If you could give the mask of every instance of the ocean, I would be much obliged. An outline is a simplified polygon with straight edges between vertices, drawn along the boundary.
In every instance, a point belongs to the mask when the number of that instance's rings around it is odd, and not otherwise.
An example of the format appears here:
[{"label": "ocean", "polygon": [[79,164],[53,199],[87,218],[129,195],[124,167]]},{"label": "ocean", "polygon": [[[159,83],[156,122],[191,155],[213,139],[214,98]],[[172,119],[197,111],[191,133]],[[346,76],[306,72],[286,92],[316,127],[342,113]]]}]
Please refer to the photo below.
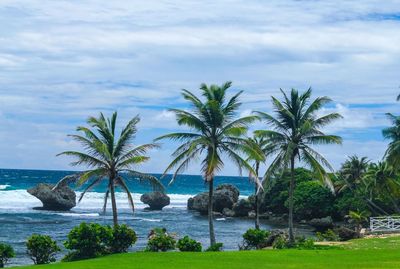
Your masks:
[{"label": "ocean", "polygon": [[[32,209],[41,206],[41,202],[25,190],[40,183],[55,183],[65,176],[74,173],[66,171],[14,170],[8,169],[0,169],[0,242],[4,242],[12,245],[16,251],[17,257],[11,260],[11,265],[22,265],[32,263],[26,254],[25,241],[33,233],[45,234],[49,235],[61,245],[66,238],[67,233],[75,226],[83,222],[95,222],[103,224],[112,224],[112,215],[109,207],[106,215],[98,214],[102,209],[105,185],[100,185],[86,194],[82,201],[74,208],[68,212],[40,211]],[[206,217],[186,209],[187,199],[200,192],[207,191],[207,187],[201,177],[197,175],[180,175],[172,186],[167,186],[171,176],[167,176],[162,180],[167,188],[167,193],[171,199],[171,204],[160,211],[148,211],[143,209],[147,206],[140,202],[140,195],[151,190],[151,186],[141,184],[133,178],[128,179],[130,189],[133,194],[136,210],[133,215],[128,205],[125,192],[117,192],[117,204],[120,222],[131,226],[137,233],[139,239],[131,250],[141,250],[145,247],[149,230],[155,227],[164,227],[171,233],[175,233],[178,238],[188,235],[208,246],[208,222]],[[225,218],[216,218],[215,227],[217,241],[224,243],[225,250],[236,250],[241,242],[241,235],[249,228],[254,227],[254,221],[249,219]],[[238,187],[243,198],[253,193],[253,186],[247,178],[221,176],[215,178],[216,184],[229,183]],[[263,229],[281,228],[262,221]],[[65,249],[59,254],[60,258],[67,253]],[[82,191],[77,189],[77,195]]]}]

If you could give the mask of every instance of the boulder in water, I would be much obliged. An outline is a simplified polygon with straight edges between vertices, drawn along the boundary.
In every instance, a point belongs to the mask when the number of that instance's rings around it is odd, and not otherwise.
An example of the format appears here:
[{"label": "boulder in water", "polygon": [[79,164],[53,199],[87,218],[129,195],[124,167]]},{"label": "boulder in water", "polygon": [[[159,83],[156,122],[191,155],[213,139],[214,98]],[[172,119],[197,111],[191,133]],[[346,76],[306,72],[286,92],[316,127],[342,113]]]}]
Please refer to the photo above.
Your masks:
[{"label": "boulder in water", "polygon": [[309,223],[309,224],[318,230],[325,230],[329,228],[332,228],[334,224],[333,221],[332,217],[328,216],[327,217],[321,218],[317,219],[319,218],[312,219]]},{"label": "boulder in water", "polygon": [[42,203],[43,207],[37,209],[49,210],[60,211],[67,211],[76,206],[76,195],[74,191],[70,187],[65,184],[57,185],[57,188],[54,188],[54,185],[41,183],[37,185],[37,186],[27,190],[27,192],[39,199]]},{"label": "boulder in water", "polygon": [[148,205],[150,210],[162,210],[162,208],[170,204],[170,197],[164,193],[160,192],[152,192],[150,193],[146,193],[142,195],[140,199],[141,201],[142,202]]},{"label": "boulder in water", "polygon": [[[224,209],[232,209],[234,204],[238,201],[239,194],[239,190],[235,186],[228,184],[223,184],[218,186],[217,186],[214,192],[213,197],[213,211],[217,212],[222,213]],[[208,213],[208,192],[203,192],[191,198],[189,198],[187,206],[188,206],[188,209],[197,211],[204,215]]]},{"label": "boulder in water", "polygon": [[255,208],[254,207],[251,202],[247,199],[241,199],[236,203],[234,204],[233,209],[234,212],[236,217],[247,217],[250,211],[251,211]]}]

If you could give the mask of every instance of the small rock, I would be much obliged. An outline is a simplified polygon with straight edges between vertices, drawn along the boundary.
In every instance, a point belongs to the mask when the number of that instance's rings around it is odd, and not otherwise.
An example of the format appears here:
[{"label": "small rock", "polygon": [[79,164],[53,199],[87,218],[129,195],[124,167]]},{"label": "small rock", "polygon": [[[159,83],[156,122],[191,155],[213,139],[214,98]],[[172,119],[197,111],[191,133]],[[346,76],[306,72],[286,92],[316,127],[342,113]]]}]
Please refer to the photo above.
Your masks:
[{"label": "small rock", "polygon": [[232,210],[228,208],[224,208],[222,213],[227,217],[233,217],[235,216],[235,212]]},{"label": "small rock", "polygon": [[331,216],[326,216],[328,217],[317,219],[312,219],[309,223],[309,224],[318,230],[322,230],[330,228],[334,227],[333,226],[333,220]]},{"label": "small rock", "polygon": [[248,212],[248,217],[251,218],[256,218],[256,213],[253,209],[252,211]]}]

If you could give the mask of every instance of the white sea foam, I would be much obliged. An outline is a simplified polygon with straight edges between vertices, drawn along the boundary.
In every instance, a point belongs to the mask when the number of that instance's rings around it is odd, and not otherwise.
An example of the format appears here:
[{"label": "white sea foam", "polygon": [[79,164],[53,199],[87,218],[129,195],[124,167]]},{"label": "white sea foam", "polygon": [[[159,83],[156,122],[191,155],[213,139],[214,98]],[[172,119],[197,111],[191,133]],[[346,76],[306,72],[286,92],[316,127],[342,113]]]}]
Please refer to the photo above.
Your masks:
[{"label": "white sea foam", "polygon": [[98,217],[101,215],[98,213],[55,213],[58,215],[69,217]]},{"label": "white sea foam", "polygon": [[11,185],[6,184],[4,185],[0,185],[0,190],[4,190],[8,188],[9,187],[11,187]]},{"label": "white sea foam", "polygon": [[[34,207],[38,207],[42,206],[41,202],[38,199],[31,195],[25,190],[12,190],[8,191],[0,191],[0,212],[15,212],[30,211]],[[104,193],[92,192],[87,192],[81,202],[72,210],[83,211],[93,211],[98,212],[102,208],[104,200]],[[184,208],[187,204],[187,200],[193,195],[168,194],[172,203],[166,208]],[[119,209],[129,209],[130,207],[125,193],[118,192],[116,193],[117,205]],[[137,193],[132,193],[133,198],[134,200],[135,208],[140,209],[148,207],[140,201],[141,194]],[[81,192],[77,192],[77,198],[79,198]],[[111,205],[109,200],[108,207],[109,209]]]}]

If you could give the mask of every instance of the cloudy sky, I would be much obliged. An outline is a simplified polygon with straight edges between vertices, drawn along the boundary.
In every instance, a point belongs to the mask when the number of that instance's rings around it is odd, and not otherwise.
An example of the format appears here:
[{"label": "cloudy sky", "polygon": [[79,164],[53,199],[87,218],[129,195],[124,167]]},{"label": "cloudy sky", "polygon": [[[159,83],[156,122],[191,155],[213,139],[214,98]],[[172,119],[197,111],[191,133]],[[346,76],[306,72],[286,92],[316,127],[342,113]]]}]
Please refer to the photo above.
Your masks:
[{"label": "cloudy sky", "polygon": [[[96,115],[101,111],[108,114],[117,109],[122,123],[137,114],[141,115],[140,131],[136,143],[145,143],[160,135],[177,129],[174,116],[166,110],[170,107],[186,107],[179,94],[182,87],[196,92],[201,82],[220,84],[228,80],[233,80],[232,93],[245,89],[241,114],[245,115],[254,110],[270,111],[270,95],[279,96],[279,88],[304,90],[311,86],[315,96],[327,95],[336,101],[324,112],[339,111],[345,118],[326,130],[344,136],[343,146],[328,146],[320,149],[336,168],[348,155],[359,154],[377,160],[383,155],[387,141],[382,140],[381,129],[388,125],[384,112],[399,112],[400,104],[395,102],[400,83],[400,0],[372,1],[263,1],[259,0],[227,1],[90,1],[0,0],[0,168],[70,169],[68,158],[54,157],[59,152],[78,147],[65,136],[74,132],[77,125],[83,125],[88,115]],[[151,152],[152,160],[142,168],[149,172],[163,172],[174,144],[165,144],[161,150]],[[227,164],[222,174],[236,174],[231,164]],[[195,165],[187,173],[198,173]]]}]

